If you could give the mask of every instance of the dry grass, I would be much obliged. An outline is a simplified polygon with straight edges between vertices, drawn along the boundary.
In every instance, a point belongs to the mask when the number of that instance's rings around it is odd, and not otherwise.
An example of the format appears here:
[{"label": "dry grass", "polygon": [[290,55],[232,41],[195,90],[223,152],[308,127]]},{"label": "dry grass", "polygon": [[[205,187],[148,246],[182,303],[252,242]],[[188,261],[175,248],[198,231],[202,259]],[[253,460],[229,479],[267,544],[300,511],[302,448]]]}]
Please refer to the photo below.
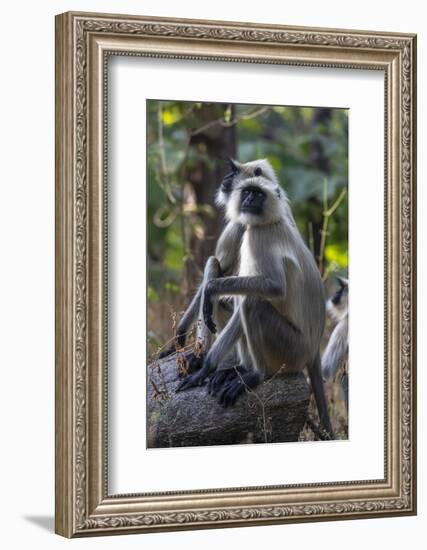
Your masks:
[{"label": "dry grass", "polygon": [[148,342],[147,340],[149,363],[155,358],[158,353],[159,349],[173,338],[175,329],[176,321],[178,321],[188,302],[184,295],[180,293],[165,291],[160,301],[150,303],[148,309]]}]

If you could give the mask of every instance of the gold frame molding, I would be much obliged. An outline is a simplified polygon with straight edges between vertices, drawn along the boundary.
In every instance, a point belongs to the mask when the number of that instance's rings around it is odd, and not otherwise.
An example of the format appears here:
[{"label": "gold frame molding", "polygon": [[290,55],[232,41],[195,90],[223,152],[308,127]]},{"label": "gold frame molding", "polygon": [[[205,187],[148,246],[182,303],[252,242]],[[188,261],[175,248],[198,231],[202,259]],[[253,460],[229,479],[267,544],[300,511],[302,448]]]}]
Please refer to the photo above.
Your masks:
[{"label": "gold frame molding", "polygon": [[[67,537],[343,519],[416,514],[416,319],[416,196],[415,192],[416,148],[416,36],[411,34],[304,28],[216,21],[204,21],[70,12],[56,16],[56,510],[56,532]],[[355,482],[123,495],[108,495],[106,439],[107,426],[106,377],[105,199],[106,163],[106,61],[109,55],[130,55],[222,61],[381,70],[385,76],[385,179],[386,199],[385,218],[386,344],[385,381],[385,479]]]}]

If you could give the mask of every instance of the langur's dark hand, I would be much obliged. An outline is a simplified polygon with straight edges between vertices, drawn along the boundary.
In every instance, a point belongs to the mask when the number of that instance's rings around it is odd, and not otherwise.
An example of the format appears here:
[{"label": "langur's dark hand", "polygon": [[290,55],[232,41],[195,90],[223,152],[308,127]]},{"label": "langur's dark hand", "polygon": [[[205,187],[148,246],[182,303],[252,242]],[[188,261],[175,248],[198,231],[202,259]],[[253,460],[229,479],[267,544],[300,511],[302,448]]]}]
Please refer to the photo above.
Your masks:
[{"label": "langur's dark hand", "polygon": [[204,293],[203,312],[203,316],[205,324],[212,334],[217,332],[215,323],[213,321],[213,308],[212,295],[209,290],[209,286],[208,284]]}]

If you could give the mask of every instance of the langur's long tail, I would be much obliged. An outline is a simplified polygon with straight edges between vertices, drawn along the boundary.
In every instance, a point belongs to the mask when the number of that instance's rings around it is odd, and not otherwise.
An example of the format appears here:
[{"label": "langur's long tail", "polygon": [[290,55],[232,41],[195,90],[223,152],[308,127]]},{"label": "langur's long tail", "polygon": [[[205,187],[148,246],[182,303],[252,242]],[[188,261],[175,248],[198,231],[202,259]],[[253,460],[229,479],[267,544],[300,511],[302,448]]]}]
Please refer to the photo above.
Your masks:
[{"label": "langur's long tail", "polygon": [[324,429],[328,432],[330,439],[334,439],[334,434],[330,420],[327,401],[322,377],[320,355],[318,354],[312,364],[308,366],[308,370],[310,378],[311,384],[317,407],[321,424]]}]

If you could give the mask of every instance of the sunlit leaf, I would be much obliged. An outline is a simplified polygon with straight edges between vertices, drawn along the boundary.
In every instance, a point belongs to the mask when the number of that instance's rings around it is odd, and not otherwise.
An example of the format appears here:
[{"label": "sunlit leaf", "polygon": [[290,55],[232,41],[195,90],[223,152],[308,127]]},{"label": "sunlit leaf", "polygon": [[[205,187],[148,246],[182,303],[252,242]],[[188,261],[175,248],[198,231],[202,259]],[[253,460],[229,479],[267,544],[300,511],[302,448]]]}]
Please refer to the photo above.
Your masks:
[{"label": "sunlit leaf", "polygon": [[171,108],[163,110],[162,115],[162,119],[163,123],[167,126],[171,125],[177,122],[181,117],[181,110],[176,106],[172,106]]},{"label": "sunlit leaf", "polygon": [[343,268],[348,267],[348,249],[337,243],[330,243],[325,248],[325,256],[326,260],[330,263],[334,263]]}]

